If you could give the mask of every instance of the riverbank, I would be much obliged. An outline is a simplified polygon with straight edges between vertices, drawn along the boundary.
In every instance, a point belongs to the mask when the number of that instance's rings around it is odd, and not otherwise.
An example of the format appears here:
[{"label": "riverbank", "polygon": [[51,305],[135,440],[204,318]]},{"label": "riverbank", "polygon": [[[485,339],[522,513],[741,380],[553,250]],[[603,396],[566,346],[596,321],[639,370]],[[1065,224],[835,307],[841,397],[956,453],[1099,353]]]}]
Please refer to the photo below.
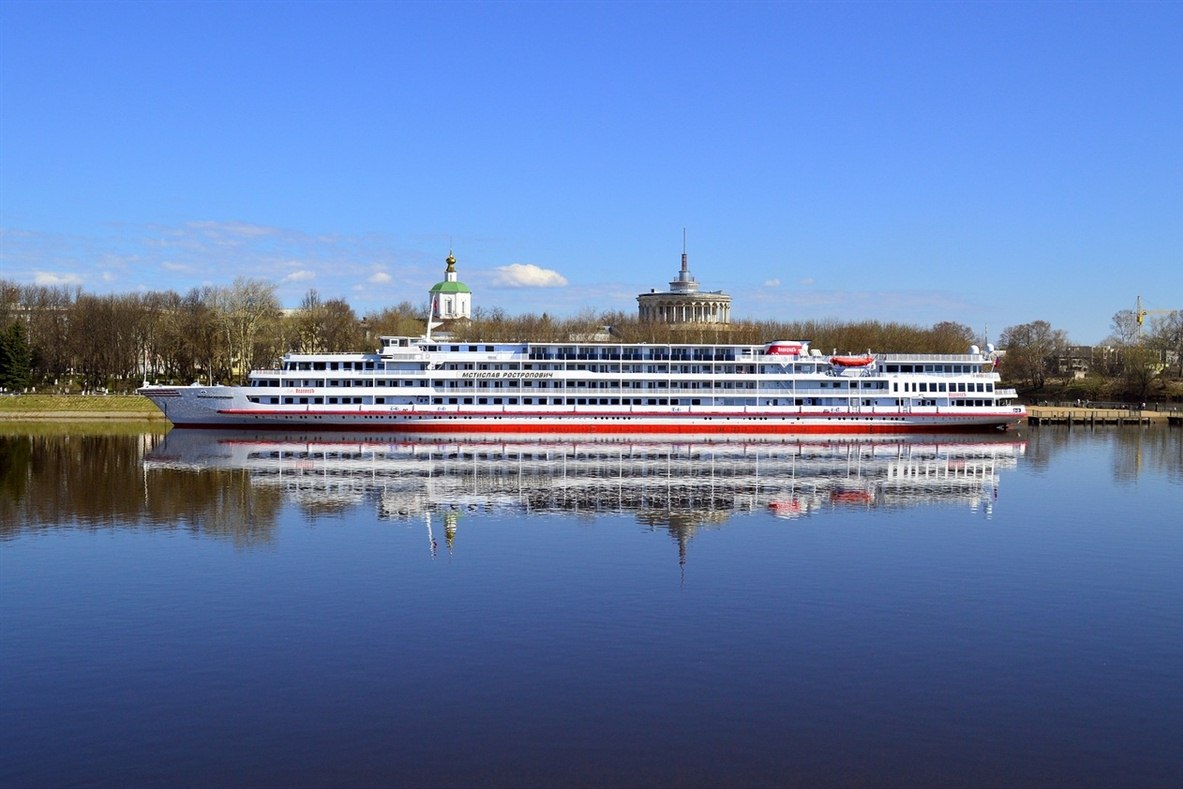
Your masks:
[{"label": "riverbank", "polygon": [[135,421],[166,422],[164,415],[151,401],[140,395],[57,395],[24,394],[0,397],[0,421]]},{"label": "riverbank", "polygon": [[[134,421],[167,422],[162,412],[142,395],[47,395],[30,394],[0,397],[0,421]],[[1028,424],[1183,424],[1183,411],[1144,410],[1136,408],[1099,408],[1064,406],[1044,406],[1030,405],[1028,409]]]}]

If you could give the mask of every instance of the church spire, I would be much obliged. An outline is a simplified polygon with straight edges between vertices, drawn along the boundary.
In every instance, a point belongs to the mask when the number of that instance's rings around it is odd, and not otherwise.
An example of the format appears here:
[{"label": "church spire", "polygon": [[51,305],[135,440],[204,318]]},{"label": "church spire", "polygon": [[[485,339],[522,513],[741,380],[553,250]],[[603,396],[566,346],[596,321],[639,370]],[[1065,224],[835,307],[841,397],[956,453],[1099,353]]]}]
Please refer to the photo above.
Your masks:
[{"label": "church spire", "polygon": [[683,249],[681,259],[681,267],[676,279],[670,282],[670,287],[672,292],[681,293],[692,293],[698,291],[698,284],[690,273],[688,266],[688,258],[686,242],[686,231],[683,227]]}]

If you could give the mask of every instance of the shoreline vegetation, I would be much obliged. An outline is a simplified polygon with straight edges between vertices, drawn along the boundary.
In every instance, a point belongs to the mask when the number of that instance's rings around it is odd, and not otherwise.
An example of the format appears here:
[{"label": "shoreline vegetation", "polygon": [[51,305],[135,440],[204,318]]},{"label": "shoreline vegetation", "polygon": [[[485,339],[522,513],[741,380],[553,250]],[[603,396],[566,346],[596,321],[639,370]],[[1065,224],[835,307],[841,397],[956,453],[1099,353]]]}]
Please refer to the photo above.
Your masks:
[{"label": "shoreline vegetation", "polygon": [[[325,299],[310,289],[297,309],[283,309],[275,295],[275,283],[239,277],[232,286],[195,289],[184,296],[173,291],[102,295],[87,294],[77,288],[24,285],[0,278],[0,392],[131,394],[144,382],[184,386],[194,381],[243,385],[250,370],[273,369],[286,352],[318,354],[372,349],[383,335],[422,337],[427,307],[406,301],[359,317],[344,299]],[[755,345],[775,339],[808,338],[815,350],[858,355],[870,349],[894,353],[963,354],[973,345],[990,349],[986,335],[953,320],[926,326],[871,320],[734,320],[726,324],[672,324],[642,320],[630,311],[588,309],[574,316],[518,315],[477,307],[470,318],[447,321],[438,326],[451,342],[598,342],[666,344],[698,343]],[[996,337],[1003,383],[1015,388],[1024,402],[1062,404],[1183,403],[1183,309],[1154,317],[1140,309],[1119,311],[1113,318],[1113,334],[1099,346],[1073,346],[1066,333],[1041,320],[1004,328]]]},{"label": "shoreline vegetation", "polygon": [[[59,395],[21,394],[0,396],[0,422],[60,422],[78,425],[83,423],[146,422],[155,426],[168,427],[169,423],[161,412],[146,398],[137,394],[84,395],[78,394]],[[1183,411],[1180,407],[1151,404],[1144,407],[1115,405],[1040,404],[1027,406],[1030,421],[1068,419],[1077,424],[1092,422],[1101,424],[1118,420],[1140,419],[1151,424],[1167,424],[1171,418],[1179,419]]]},{"label": "shoreline vegetation", "polygon": [[20,394],[0,397],[0,422],[15,421],[68,421],[73,422],[94,421],[98,422],[113,421],[157,422],[168,425],[164,415],[149,399],[137,394],[88,395],[74,394]]}]

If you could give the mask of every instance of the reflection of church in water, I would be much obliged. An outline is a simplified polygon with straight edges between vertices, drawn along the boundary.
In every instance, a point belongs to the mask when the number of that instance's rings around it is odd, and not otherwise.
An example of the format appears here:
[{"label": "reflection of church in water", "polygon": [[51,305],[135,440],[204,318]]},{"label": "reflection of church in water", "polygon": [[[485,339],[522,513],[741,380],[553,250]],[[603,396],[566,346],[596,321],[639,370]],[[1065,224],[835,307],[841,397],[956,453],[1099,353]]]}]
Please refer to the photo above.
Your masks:
[{"label": "reflection of church in water", "polygon": [[963,505],[990,517],[1001,471],[1015,467],[1025,445],[1008,437],[943,441],[930,438],[826,438],[797,440],[680,442],[625,436],[588,440],[412,437],[371,434],[254,434],[172,430],[145,461],[146,468],[232,469],[248,471],[253,485],[274,487],[310,512],[372,505],[381,519],[425,523],[433,552],[442,538],[449,551],[455,548],[464,522],[484,518],[555,513],[586,515],[631,513],[653,531],[668,531],[684,562],[688,544],[700,530],[720,528],[732,517],[761,513],[791,520],[854,508],[901,508],[928,505]]}]

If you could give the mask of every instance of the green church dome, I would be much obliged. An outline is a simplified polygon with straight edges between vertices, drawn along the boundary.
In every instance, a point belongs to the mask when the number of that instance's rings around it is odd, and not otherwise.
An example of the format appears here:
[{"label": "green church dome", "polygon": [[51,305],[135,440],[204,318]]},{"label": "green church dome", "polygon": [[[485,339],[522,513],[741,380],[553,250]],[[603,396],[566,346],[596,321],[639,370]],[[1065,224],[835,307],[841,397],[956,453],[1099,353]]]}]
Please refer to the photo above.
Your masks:
[{"label": "green church dome", "polygon": [[463,283],[458,281],[443,281],[436,284],[430,289],[430,293],[472,293],[471,289]]},{"label": "green church dome", "polygon": [[433,294],[456,293],[471,293],[470,288],[455,279],[456,275],[455,267],[456,263],[455,258],[450,252],[446,262],[445,280],[437,283],[430,289],[429,293]]}]

